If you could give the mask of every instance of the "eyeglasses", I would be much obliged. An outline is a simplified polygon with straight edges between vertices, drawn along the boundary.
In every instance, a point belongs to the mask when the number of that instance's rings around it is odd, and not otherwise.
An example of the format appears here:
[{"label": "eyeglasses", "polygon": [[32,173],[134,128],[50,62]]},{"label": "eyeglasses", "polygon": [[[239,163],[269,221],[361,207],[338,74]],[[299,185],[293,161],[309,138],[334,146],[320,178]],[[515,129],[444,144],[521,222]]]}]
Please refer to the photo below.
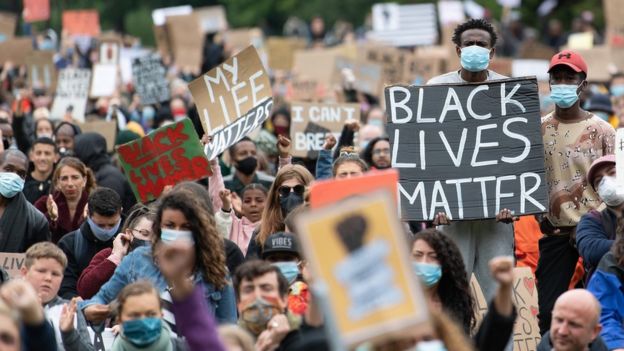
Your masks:
[{"label": "eyeglasses", "polygon": [[388,148],[384,148],[386,149],[377,149],[372,151],[372,154],[377,156],[378,155],[387,154],[385,155],[390,155],[390,149]]},{"label": "eyeglasses", "polygon": [[287,197],[291,192],[291,191],[298,195],[303,195],[305,191],[305,187],[304,186],[299,184],[293,187],[285,186],[281,186],[278,188],[278,192],[281,197]]}]

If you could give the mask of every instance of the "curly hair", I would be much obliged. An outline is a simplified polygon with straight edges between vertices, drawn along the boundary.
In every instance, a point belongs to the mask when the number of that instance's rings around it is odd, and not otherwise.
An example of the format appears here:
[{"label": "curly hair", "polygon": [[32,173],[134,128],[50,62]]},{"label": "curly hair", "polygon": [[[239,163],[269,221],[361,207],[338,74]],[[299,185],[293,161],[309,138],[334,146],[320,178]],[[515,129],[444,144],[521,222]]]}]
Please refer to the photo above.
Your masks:
[{"label": "curly hair", "polygon": [[158,207],[157,214],[153,226],[154,239],[153,244],[153,252],[156,252],[156,246],[160,244],[162,216],[165,209],[180,210],[188,222],[195,242],[196,257],[197,257],[195,270],[201,272],[205,281],[212,284],[219,290],[228,284],[223,240],[217,231],[215,219],[209,201],[210,197],[206,189],[198,184],[190,182],[184,182],[177,185],[167,194],[163,197]]},{"label": "curly hair", "polygon": [[361,154],[361,158],[371,167],[375,166],[373,163],[372,157],[373,153],[373,150],[376,144],[380,141],[384,140],[388,142],[390,142],[388,137],[384,136],[380,137],[372,138],[364,149]]},{"label": "curly hair", "polygon": [[471,19],[459,25],[455,29],[452,38],[452,42],[457,45],[461,47],[461,36],[465,31],[473,29],[479,29],[488,32],[490,35],[490,47],[494,47],[497,43],[498,37],[494,28],[490,23],[485,20],[481,19]]},{"label": "curly hair", "polygon": [[284,216],[280,204],[279,189],[283,183],[291,179],[295,179],[301,184],[307,187],[311,184],[314,178],[310,172],[304,167],[300,165],[294,165],[290,164],[284,166],[277,172],[276,177],[269,191],[264,209],[262,215],[262,220],[257,233],[256,241],[262,248],[267,237],[276,232],[285,231]]},{"label": "curly hair", "polygon": [[470,284],[468,279],[466,269],[461,254],[457,246],[449,237],[434,229],[428,229],[414,234],[410,248],[412,248],[417,240],[424,240],[435,252],[442,268],[442,276],[437,287],[437,292],[444,309],[460,323],[467,334],[472,330],[476,322],[474,311],[475,302],[471,292]]}]

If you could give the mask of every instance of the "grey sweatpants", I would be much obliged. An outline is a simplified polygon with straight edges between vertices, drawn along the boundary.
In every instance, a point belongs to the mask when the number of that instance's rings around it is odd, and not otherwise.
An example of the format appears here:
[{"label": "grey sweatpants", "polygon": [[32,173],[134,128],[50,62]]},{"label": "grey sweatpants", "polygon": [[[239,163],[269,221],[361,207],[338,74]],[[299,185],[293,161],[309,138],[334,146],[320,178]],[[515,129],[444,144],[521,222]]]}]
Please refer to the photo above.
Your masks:
[{"label": "grey sweatpants", "polygon": [[438,229],[453,239],[459,248],[464,261],[469,280],[473,272],[480,285],[487,302],[491,300],[496,292],[497,284],[490,274],[490,270],[488,264],[491,259],[498,256],[514,256],[514,240],[513,225],[498,222],[494,219],[487,219],[473,221],[453,222],[447,226],[439,226]]}]

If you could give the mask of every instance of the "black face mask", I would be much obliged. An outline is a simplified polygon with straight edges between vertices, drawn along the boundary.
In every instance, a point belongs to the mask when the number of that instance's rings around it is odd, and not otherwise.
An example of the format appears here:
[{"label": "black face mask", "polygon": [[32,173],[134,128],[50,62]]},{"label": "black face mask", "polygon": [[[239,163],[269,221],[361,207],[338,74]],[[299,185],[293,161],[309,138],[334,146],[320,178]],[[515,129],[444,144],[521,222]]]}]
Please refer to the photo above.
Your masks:
[{"label": "black face mask", "polygon": [[133,238],[129,246],[129,251],[133,251],[135,249],[139,247],[146,246],[148,246],[152,243],[150,242],[152,241]]},{"label": "black face mask", "polygon": [[254,173],[257,167],[257,160],[254,156],[250,156],[242,160],[238,161],[237,161],[235,166],[237,170],[238,170],[242,173],[248,176]]},{"label": "black face mask", "polygon": [[283,196],[279,198],[283,217],[286,217],[293,209],[302,204],[303,204],[303,198],[302,196],[295,193],[296,192],[292,192],[287,196],[283,197]]}]

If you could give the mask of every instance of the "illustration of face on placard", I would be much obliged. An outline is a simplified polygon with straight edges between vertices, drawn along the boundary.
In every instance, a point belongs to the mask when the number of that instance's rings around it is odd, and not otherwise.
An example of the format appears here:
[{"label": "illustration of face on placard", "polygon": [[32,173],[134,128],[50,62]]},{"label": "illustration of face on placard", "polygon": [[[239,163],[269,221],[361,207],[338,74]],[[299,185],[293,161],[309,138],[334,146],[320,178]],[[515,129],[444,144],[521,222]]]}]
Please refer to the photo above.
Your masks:
[{"label": "illustration of face on placard", "polygon": [[100,50],[99,57],[100,63],[109,64],[117,64],[119,61],[119,44],[115,42],[104,42],[100,44]]}]

